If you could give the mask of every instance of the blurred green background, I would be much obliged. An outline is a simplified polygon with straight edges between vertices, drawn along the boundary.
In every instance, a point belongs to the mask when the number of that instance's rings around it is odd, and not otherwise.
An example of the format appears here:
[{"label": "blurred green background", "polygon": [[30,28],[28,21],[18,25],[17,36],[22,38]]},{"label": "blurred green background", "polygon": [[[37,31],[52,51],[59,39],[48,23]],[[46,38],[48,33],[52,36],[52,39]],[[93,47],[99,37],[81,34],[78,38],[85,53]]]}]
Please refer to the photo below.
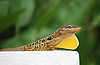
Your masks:
[{"label": "blurred green background", "polygon": [[76,34],[78,37],[80,42],[80,46],[76,49],[80,54],[80,61],[81,65],[99,65],[100,61],[100,0],[0,0],[0,48],[6,48],[11,47],[22,46],[33,42],[50,34],[51,34],[60,27],[67,24],[71,24],[79,26],[83,27],[82,28],[82,30]]}]

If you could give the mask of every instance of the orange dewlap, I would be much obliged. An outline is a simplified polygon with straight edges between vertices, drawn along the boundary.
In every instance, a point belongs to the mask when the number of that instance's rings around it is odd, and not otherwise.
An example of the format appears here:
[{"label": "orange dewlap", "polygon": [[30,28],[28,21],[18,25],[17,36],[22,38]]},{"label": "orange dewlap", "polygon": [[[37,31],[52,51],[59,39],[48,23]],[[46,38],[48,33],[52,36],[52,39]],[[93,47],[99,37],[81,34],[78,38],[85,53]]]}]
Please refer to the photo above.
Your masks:
[{"label": "orange dewlap", "polygon": [[79,42],[76,36],[75,35],[71,35],[73,36],[67,37],[63,40],[56,46],[55,47],[59,48],[72,49],[73,50],[77,48],[79,44]]}]

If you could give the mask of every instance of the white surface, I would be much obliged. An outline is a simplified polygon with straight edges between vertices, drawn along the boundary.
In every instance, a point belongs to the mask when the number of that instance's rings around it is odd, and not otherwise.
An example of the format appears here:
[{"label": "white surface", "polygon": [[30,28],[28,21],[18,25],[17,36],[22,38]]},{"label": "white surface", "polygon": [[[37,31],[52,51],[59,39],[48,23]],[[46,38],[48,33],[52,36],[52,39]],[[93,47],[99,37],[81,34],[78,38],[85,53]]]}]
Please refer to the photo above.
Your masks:
[{"label": "white surface", "polygon": [[16,51],[12,52],[0,52],[0,65],[79,65],[79,55],[77,51]]}]

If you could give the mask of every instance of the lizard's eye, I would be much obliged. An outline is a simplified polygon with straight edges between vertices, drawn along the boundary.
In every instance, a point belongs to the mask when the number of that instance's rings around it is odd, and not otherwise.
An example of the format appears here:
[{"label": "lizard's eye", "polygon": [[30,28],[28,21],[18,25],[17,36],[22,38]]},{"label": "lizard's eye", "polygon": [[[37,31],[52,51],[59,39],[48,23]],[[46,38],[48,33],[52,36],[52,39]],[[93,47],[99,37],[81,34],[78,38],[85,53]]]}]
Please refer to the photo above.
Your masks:
[{"label": "lizard's eye", "polygon": [[73,28],[71,27],[73,26],[69,25],[64,28]]}]

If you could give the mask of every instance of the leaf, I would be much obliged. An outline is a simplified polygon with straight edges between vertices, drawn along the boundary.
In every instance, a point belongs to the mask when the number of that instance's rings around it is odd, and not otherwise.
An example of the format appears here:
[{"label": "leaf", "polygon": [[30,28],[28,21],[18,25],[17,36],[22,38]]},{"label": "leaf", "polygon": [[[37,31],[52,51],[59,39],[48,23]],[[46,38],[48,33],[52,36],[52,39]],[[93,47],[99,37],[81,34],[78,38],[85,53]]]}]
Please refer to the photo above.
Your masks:
[{"label": "leaf", "polygon": [[12,7],[11,8],[12,12],[17,11],[15,10],[23,9],[24,7],[25,11],[25,12],[19,16],[17,20],[16,21],[16,25],[15,23],[16,29],[16,34],[18,34],[21,27],[22,28],[24,26],[26,26],[30,21],[32,17],[33,11],[34,13],[35,5],[35,0],[12,0]]},{"label": "leaf", "polygon": [[24,10],[22,9],[23,10],[19,10],[17,11],[12,13],[2,17],[2,19],[0,19],[0,33],[4,31],[10,27],[10,26],[14,24],[14,22],[21,13],[23,13]]}]

